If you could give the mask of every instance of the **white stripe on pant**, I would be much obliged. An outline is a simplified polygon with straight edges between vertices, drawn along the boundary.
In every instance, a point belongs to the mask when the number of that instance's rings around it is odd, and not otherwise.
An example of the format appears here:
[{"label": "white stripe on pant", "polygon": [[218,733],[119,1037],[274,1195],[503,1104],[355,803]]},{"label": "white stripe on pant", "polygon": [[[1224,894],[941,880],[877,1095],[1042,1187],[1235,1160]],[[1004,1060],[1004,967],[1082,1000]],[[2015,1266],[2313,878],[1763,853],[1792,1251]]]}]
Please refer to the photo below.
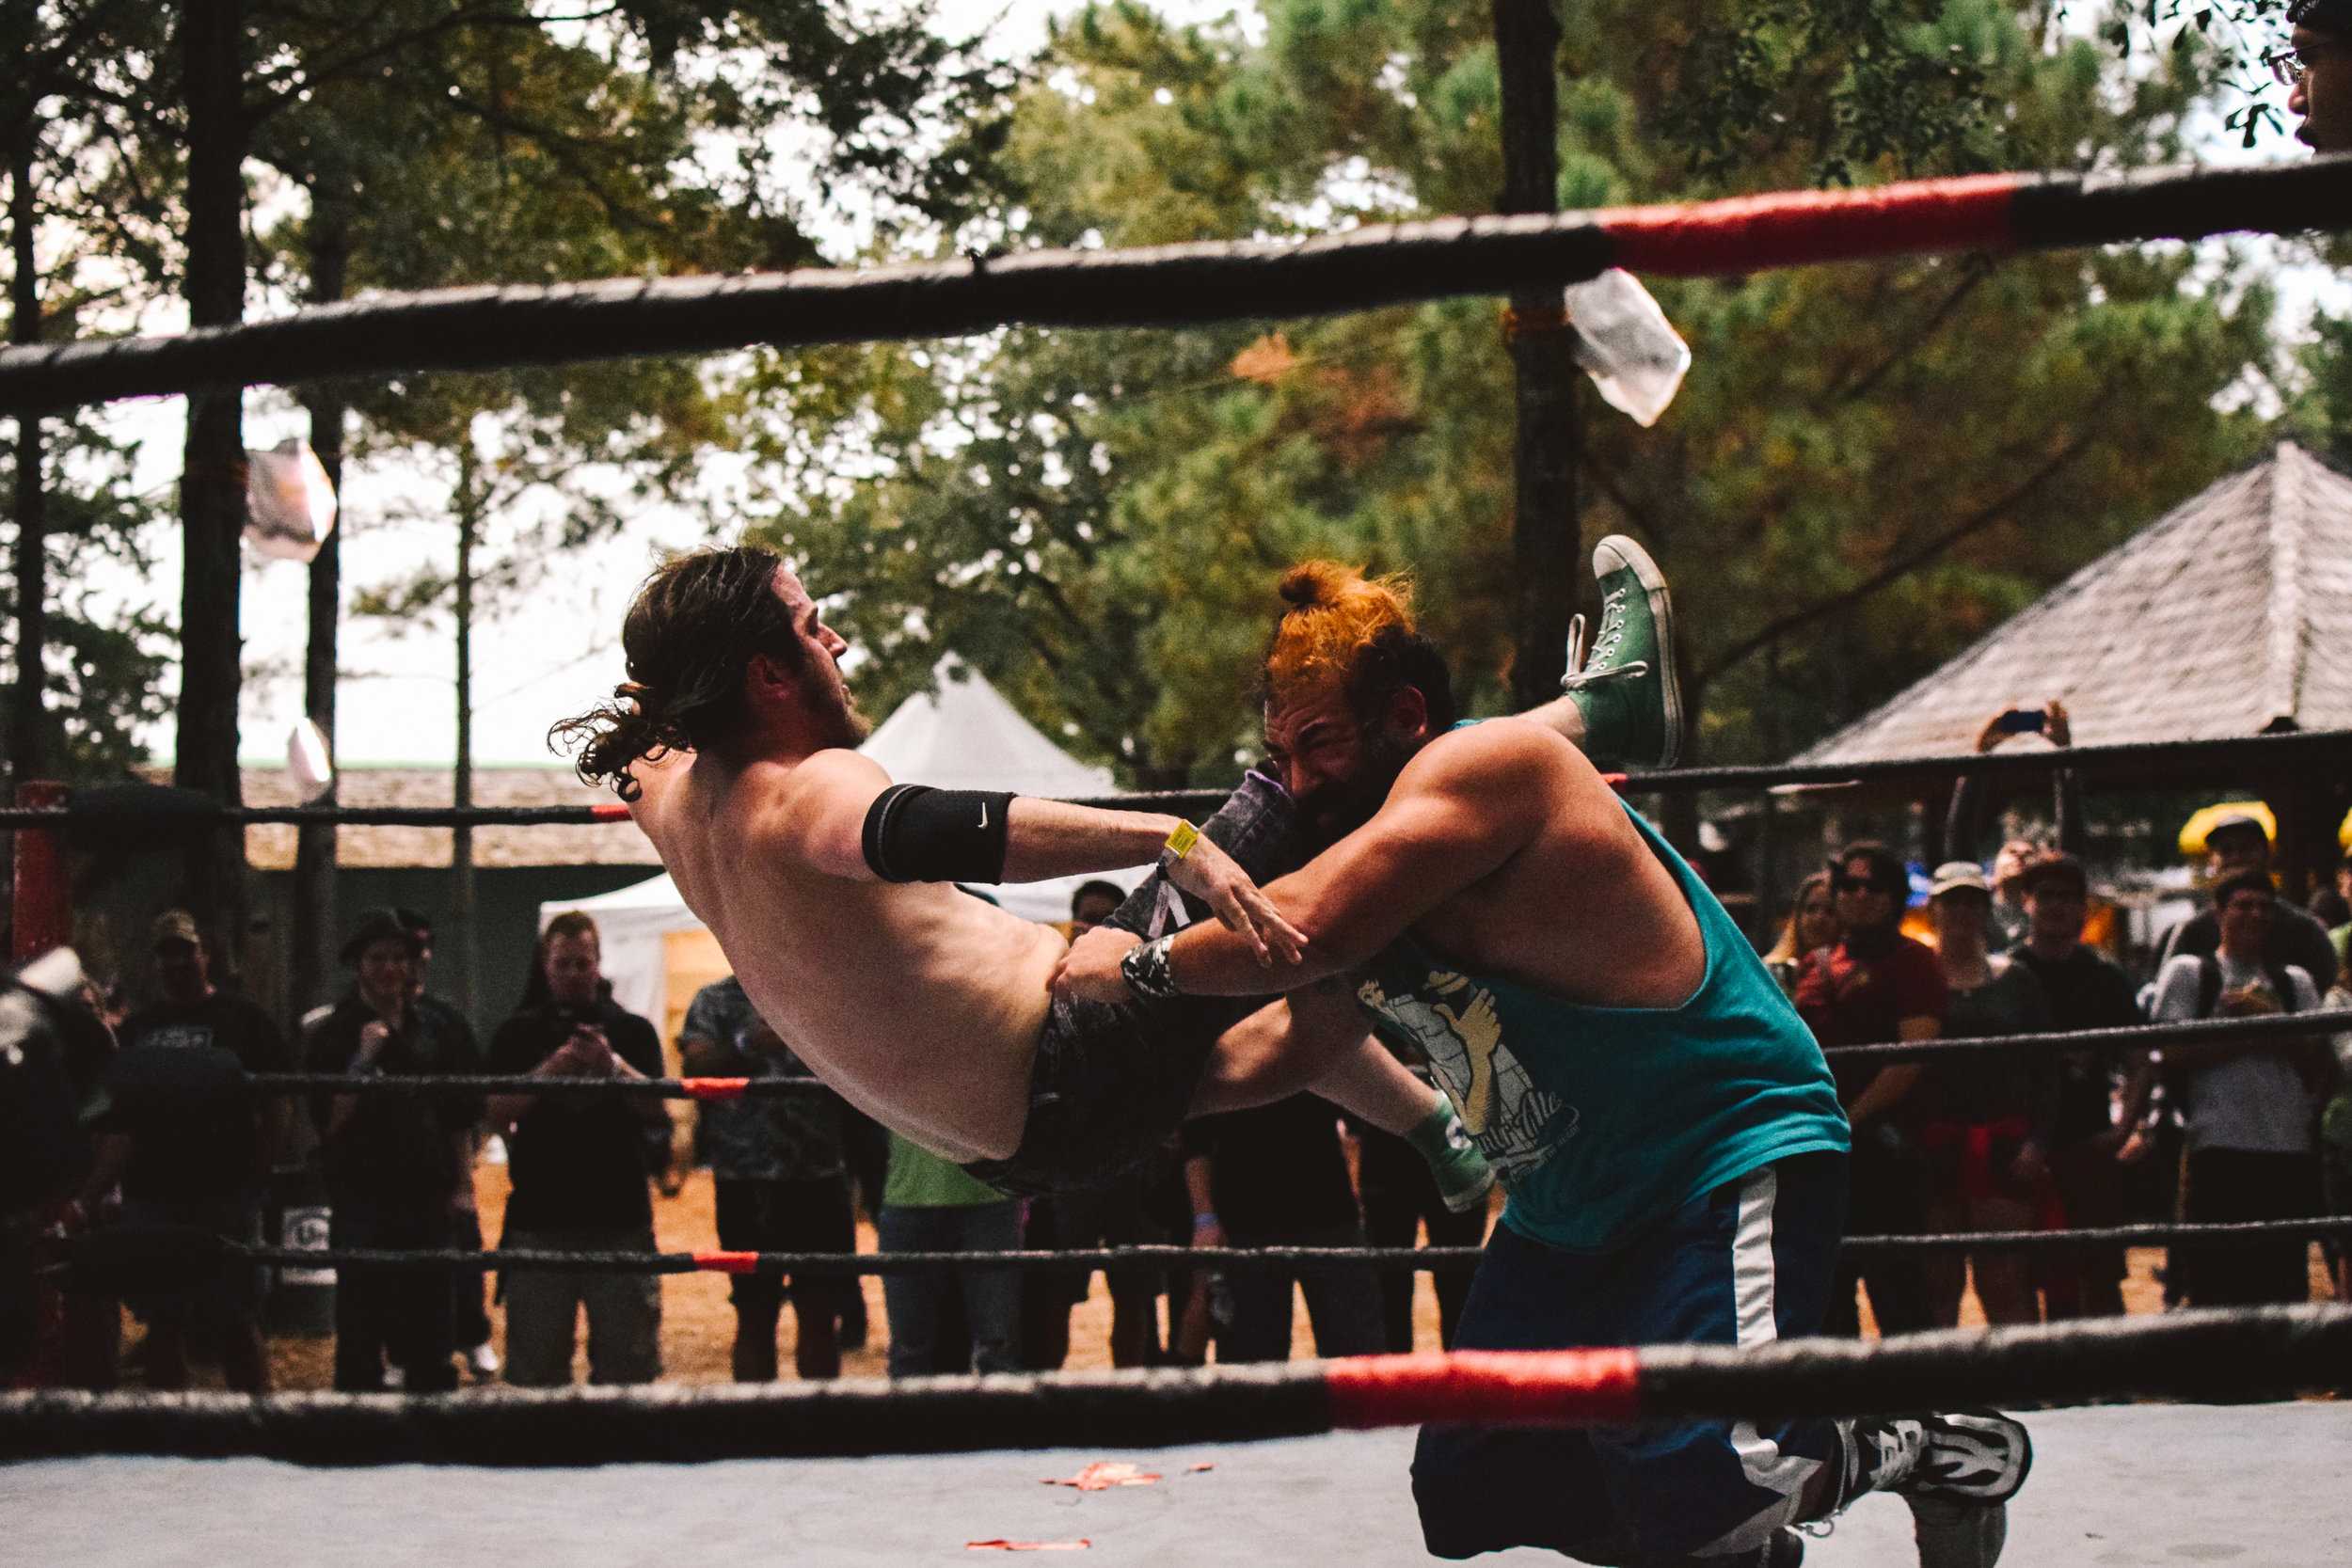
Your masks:
[{"label": "white stripe on pant", "polygon": [[[1742,1349],[1772,1342],[1777,1338],[1773,1208],[1777,1194],[1777,1171],[1768,1164],[1742,1180],[1737,1229],[1733,1241],[1733,1276],[1737,1346]],[[1708,1557],[1756,1551],[1797,1515],[1804,1484],[1820,1467],[1820,1461],[1784,1453],[1774,1441],[1762,1435],[1751,1420],[1734,1422],[1729,1437],[1751,1484],[1780,1495],[1781,1500],[1692,1554]]]}]

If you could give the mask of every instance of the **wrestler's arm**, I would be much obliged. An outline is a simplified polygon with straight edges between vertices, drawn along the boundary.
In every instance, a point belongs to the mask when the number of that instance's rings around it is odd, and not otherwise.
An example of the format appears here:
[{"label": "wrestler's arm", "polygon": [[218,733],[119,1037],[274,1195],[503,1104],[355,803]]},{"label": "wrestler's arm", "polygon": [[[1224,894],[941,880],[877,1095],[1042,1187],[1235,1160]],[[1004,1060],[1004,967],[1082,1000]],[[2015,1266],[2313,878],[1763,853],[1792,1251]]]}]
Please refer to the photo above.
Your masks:
[{"label": "wrestler's arm", "polygon": [[[868,816],[892,781],[880,766],[851,751],[820,752],[790,770],[755,809],[750,842],[755,852],[767,847],[833,877],[869,882],[882,880],[866,855]],[[1162,814],[1106,810],[1017,795],[1006,802],[1002,872],[922,879],[1024,882],[1135,866],[1156,859],[1184,819]],[[1209,839],[1200,836],[1169,868],[1171,881],[1208,903],[1221,923],[1252,956],[1253,968],[1268,964],[1276,955],[1294,959],[1304,942],[1246,872]],[[984,797],[974,809],[990,809]]]},{"label": "wrestler's arm", "polygon": [[1440,902],[1491,874],[1535,837],[1557,793],[1558,770],[1573,764],[1555,739],[1528,724],[1500,720],[1433,741],[1408,764],[1373,820],[1267,891],[1277,907],[1311,940],[1302,960],[1268,974],[1231,934],[1203,923],[1182,933],[1170,949],[1170,971],[1178,990],[1198,994],[1261,994],[1271,989],[1289,990],[1350,970],[1371,958]]},{"label": "wrestler's arm", "polygon": [[[882,880],[866,857],[865,835],[867,814],[893,781],[882,767],[855,752],[839,750],[818,752],[792,769],[758,806],[753,831],[758,841],[830,876],[865,882]],[[1128,867],[1152,861],[1180,821],[1168,815],[1102,810],[1028,797],[1013,797],[1005,819],[1006,850],[1002,881],[1029,881]]]}]

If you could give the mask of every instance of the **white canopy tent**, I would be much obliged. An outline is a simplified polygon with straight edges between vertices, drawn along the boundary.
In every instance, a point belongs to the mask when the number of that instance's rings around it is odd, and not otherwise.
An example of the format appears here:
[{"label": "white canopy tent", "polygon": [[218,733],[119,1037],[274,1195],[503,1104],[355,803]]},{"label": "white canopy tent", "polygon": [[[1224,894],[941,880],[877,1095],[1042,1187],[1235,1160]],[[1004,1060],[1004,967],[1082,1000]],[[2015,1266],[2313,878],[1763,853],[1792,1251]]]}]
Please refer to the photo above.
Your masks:
[{"label": "white canopy tent", "polygon": [[[956,788],[1065,798],[1106,795],[1116,788],[1109,771],[1077,762],[1029,723],[986,680],[950,655],[937,667],[938,690],[908,700],[879,725],[859,751],[881,764],[894,780]],[[540,906],[541,927],[564,910],[582,909],[598,922],[603,970],[618,1005],[665,1028],[668,1015],[685,1000],[670,996],[681,933],[701,932],[703,925],[684,905],[667,874],[589,899],[550,902]],[[987,891],[1014,914],[1041,922],[1066,919],[1075,889],[1089,879],[1104,879],[1129,890],[1148,868],[1136,867],[1104,875],[992,887]]]}]

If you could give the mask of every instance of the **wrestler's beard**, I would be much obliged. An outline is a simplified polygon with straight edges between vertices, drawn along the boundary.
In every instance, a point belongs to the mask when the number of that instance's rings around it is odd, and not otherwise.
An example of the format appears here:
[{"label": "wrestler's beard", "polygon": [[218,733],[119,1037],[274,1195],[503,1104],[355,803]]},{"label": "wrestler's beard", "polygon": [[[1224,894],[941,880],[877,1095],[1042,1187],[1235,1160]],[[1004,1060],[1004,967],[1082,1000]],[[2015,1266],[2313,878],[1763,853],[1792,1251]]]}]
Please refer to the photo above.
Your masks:
[{"label": "wrestler's beard", "polygon": [[1366,737],[1360,767],[1349,779],[1321,787],[1297,801],[1299,829],[1311,853],[1320,853],[1367,823],[1383,806],[1397,777],[1413,756],[1413,749],[1383,735]]},{"label": "wrestler's beard", "polygon": [[808,702],[808,713],[817,738],[823,749],[854,749],[867,737],[872,728],[872,722],[855,709],[854,699],[845,688],[837,684],[822,692],[811,695]]}]

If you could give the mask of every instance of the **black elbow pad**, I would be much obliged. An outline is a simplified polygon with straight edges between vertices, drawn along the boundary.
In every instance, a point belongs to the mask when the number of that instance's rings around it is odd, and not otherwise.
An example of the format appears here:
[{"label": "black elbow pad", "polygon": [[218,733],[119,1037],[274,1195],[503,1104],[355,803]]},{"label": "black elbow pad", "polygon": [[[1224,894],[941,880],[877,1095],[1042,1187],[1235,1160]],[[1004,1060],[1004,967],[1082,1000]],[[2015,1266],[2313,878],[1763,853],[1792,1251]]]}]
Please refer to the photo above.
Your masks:
[{"label": "black elbow pad", "polygon": [[1001,883],[1008,851],[1009,793],[943,790],[918,784],[898,784],[884,790],[874,801],[865,818],[862,834],[864,859],[879,879],[892,882],[920,881]]}]

